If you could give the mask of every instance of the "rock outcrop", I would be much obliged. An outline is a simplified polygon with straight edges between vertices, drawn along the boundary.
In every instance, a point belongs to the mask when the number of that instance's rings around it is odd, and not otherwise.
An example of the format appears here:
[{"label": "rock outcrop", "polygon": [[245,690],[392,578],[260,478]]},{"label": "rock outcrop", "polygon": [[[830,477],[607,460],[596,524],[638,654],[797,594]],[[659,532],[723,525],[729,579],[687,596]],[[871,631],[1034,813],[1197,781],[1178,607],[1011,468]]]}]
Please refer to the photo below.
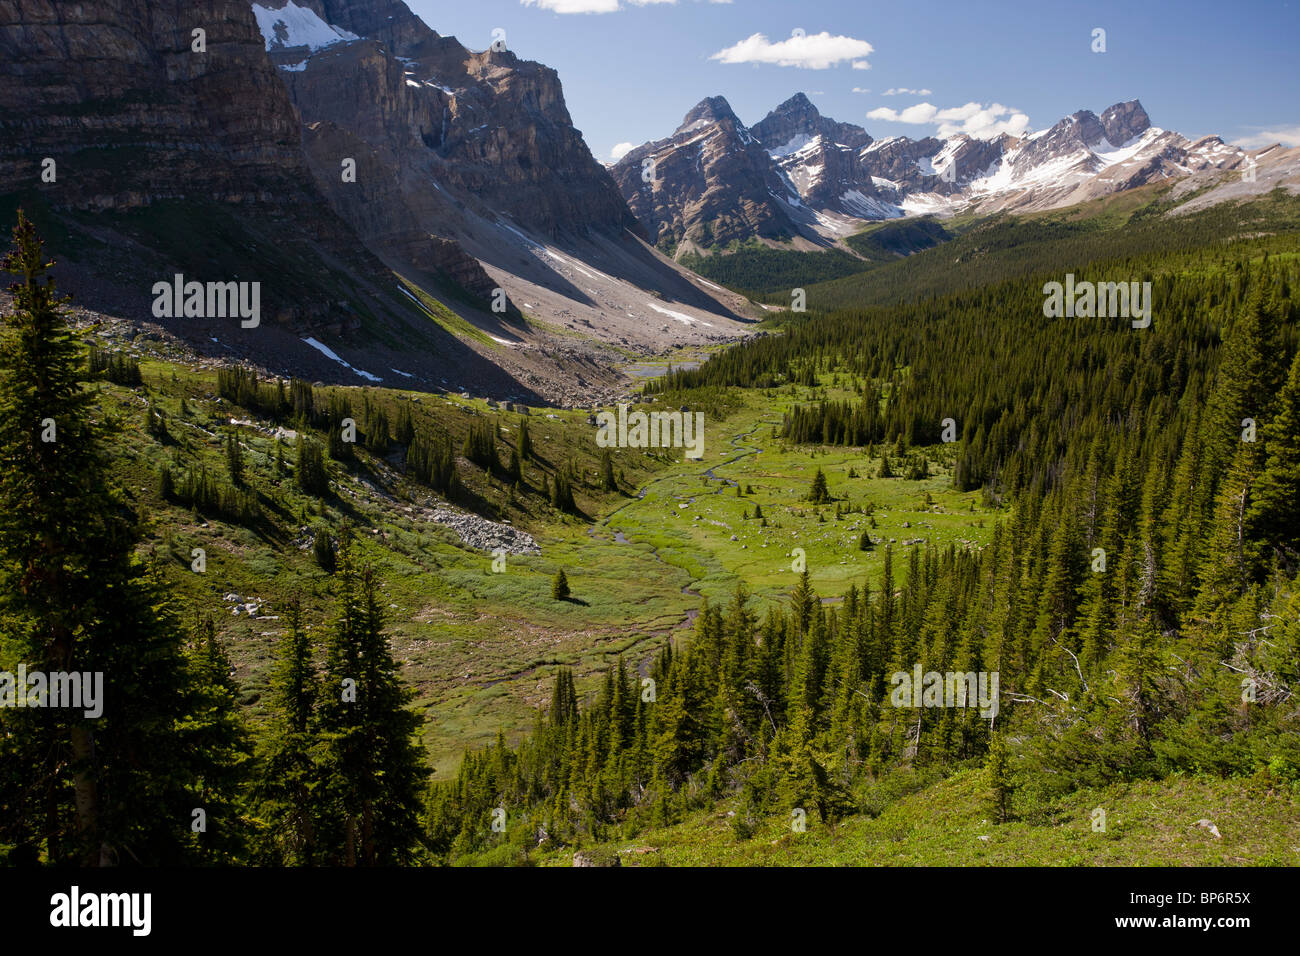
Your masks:
[{"label": "rock outcrop", "polygon": [[[409,192],[429,191],[433,184],[472,209],[506,214],[516,223],[548,236],[637,228],[615,185],[572,124],[556,71],[540,64],[520,59],[507,49],[472,50],[424,25],[403,3],[386,1],[267,0],[258,9],[268,51],[305,125],[328,124],[345,131],[369,148],[385,173],[405,182]],[[454,228],[454,217],[437,205],[408,210],[430,232]],[[336,172],[319,183],[332,196],[347,191]]]},{"label": "rock outcrop", "polygon": [[672,136],[637,148],[625,155],[612,170],[626,201],[655,243],[668,250],[722,245],[756,236],[787,240],[798,233],[798,225],[779,199],[787,187],[763,146],[737,118],[727,101],[721,96],[706,99],[690,110]]},{"label": "rock outcrop", "polygon": [[[43,0],[0,0],[0,193],[38,186],[58,205],[96,209],[137,207],[160,199],[205,197],[224,202],[292,203],[304,197],[300,134],[291,104],[263,50],[261,34],[245,0],[80,0],[70,3]],[[42,182],[42,160],[48,156],[57,162],[55,182]]]}]

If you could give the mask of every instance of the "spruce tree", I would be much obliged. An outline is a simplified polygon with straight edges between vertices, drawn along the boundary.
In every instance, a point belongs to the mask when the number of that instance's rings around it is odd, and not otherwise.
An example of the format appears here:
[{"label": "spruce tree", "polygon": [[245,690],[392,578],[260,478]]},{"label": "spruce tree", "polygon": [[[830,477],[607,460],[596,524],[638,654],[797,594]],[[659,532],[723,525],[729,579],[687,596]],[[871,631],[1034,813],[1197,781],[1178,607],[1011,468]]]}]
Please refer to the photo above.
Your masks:
[{"label": "spruce tree", "polygon": [[[62,309],[33,225],[21,213],[3,267],[21,278],[11,288],[14,303],[0,330],[0,669],[12,672],[20,661],[33,671],[101,674],[103,683],[96,717],[76,708],[0,709],[0,841],[52,864],[172,864],[211,858],[221,840],[202,845],[191,828],[194,808],[209,808],[217,819],[230,809],[232,774],[239,762],[232,742],[228,692],[213,691],[212,670],[184,652],[181,628],[159,583],[133,556],[139,531],[136,519],[107,480],[106,427],[95,422],[81,381],[77,342]],[[209,821],[227,836],[240,825],[228,817]]]},{"label": "spruce tree", "polygon": [[1293,570],[1300,565],[1300,350],[1292,363],[1286,384],[1279,395],[1274,418],[1260,429],[1266,455],[1265,466],[1256,483],[1249,513],[1252,530],[1272,547],[1285,566]]},{"label": "spruce tree", "polygon": [[618,486],[614,474],[611,455],[608,449],[605,449],[602,454],[601,462],[602,476],[602,486],[603,490],[613,492],[618,491]]},{"label": "spruce tree", "polygon": [[253,750],[250,734],[237,707],[239,688],[234,679],[234,667],[218,636],[211,617],[197,619],[187,651],[189,694],[196,704],[196,717],[176,729],[182,752],[205,755],[208,760],[193,767],[199,784],[194,789],[194,808],[202,810],[203,829],[196,831],[191,825],[191,840],[196,858],[205,863],[226,865],[244,860],[250,823],[244,816],[239,793],[250,768]]},{"label": "spruce tree", "polygon": [[260,777],[255,791],[261,816],[268,829],[268,862],[284,865],[310,865],[317,862],[317,836],[321,782],[316,763],[319,747],[313,718],[320,689],[310,638],[302,622],[300,600],[295,596],[285,610],[286,631],[277,644],[271,679],[270,695],[272,714],[267,733],[260,746]]},{"label": "spruce tree", "polygon": [[415,737],[422,719],[408,707],[415,694],[402,683],[386,637],[376,578],[370,568],[355,568],[350,531],[344,529],[341,536],[335,580],[336,612],[329,634],[317,725],[323,753],[321,764],[324,777],[320,842],[330,861],[347,866],[401,865],[413,861],[423,786],[429,772]]},{"label": "spruce tree", "polygon": [[295,480],[299,489],[308,494],[320,497],[326,496],[329,490],[329,480],[320,446],[300,435],[297,443]]},{"label": "spruce tree", "polygon": [[1011,815],[1011,798],[1013,791],[1003,733],[994,733],[991,737],[984,770],[985,776],[985,797],[988,810],[994,822],[999,824],[1008,822]]},{"label": "spruce tree", "polygon": [[824,473],[819,467],[814,477],[808,497],[809,501],[815,504],[821,504],[830,500],[826,478]]},{"label": "spruce tree", "polygon": [[559,601],[563,601],[568,599],[570,595],[570,588],[564,570],[561,569],[557,571],[552,583],[552,599]]},{"label": "spruce tree", "polygon": [[239,443],[237,429],[232,429],[226,436],[225,449],[228,473],[231,483],[238,488],[244,483],[242,450]]}]

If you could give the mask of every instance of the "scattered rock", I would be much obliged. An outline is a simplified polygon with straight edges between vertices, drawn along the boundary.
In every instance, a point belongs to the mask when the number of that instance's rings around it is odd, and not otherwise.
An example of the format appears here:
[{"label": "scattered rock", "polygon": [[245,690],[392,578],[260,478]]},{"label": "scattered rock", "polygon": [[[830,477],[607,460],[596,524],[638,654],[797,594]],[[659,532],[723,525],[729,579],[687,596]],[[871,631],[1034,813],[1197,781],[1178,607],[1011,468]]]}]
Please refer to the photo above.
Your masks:
[{"label": "scattered rock", "polygon": [[616,853],[606,848],[595,848],[590,850],[579,851],[574,854],[573,861],[573,867],[621,867],[621,861]]},{"label": "scattered rock", "polygon": [[430,519],[451,528],[466,546],[488,552],[502,549],[511,555],[541,554],[541,550],[531,535],[505,524],[493,521],[468,513],[442,506],[433,509],[429,514]]},{"label": "scattered rock", "polygon": [[1221,834],[1216,825],[1208,819],[1204,818],[1197,820],[1194,825],[1206,829],[1215,839],[1221,839]]}]

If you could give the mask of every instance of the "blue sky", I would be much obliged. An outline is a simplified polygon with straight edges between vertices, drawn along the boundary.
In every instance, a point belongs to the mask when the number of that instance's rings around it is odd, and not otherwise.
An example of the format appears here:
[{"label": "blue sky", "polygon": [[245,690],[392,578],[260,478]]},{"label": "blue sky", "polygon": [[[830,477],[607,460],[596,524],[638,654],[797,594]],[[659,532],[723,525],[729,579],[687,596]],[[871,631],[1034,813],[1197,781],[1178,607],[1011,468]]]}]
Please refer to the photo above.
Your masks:
[{"label": "blue sky", "polygon": [[[598,159],[608,160],[616,143],[637,144],[671,134],[688,110],[705,96],[723,94],[743,121],[751,125],[787,97],[802,90],[826,116],[864,126],[875,137],[941,135],[961,130],[977,135],[1041,129],[1079,108],[1099,111],[1118,101],[1139,98],[1155,125],[1194,137],[1212,133],[1253,148],[1275,140],[1300,145],[1300,2],[1242,0],[1228,5],[1205,2],[1037,2],[961,3],[930,0],[730,0],[405,0],[430,27],[475,49],[485,49],[499,26],[513,52],[558,70],[570,113]],[[1095,28],[1105,29],[1105,53],[1092,52]],[[560,12],[604,8],[604,13]]]}]

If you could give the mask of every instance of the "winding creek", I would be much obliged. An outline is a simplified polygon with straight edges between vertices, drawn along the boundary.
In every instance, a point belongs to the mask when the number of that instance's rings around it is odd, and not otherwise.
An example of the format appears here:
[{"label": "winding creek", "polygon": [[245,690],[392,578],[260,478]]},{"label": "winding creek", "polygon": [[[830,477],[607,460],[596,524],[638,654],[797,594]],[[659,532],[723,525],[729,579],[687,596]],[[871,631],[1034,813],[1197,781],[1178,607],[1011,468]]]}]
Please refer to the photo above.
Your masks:
[{"label": "winding creek", "polygon": [[[728,443],[739,453],[702,471],[663,475],[648,482],[640,488],[635,497],[616,508],[607,515],[590,526],[587,530],[588,536],[597,537],[600,530],[608,530],[609,523],[621,510],[643,499],[652,486],[664,481],[695,477],[721,482],[718,488],[706,494],[713,495],[721,494],[728,488],[735,488],[739,483],[729,478],[717,476],[715,472],[717,468],[730,465],[763,450],[761,446],[740,447],[740,443],[751,436],[761,427],[779,424],[778,420],[759,420],[748,430],[731,437]],[[699,608],[691,608],[686,611],[684,619],[669,629],[650,632],[650,636],[662,636],[691,626],[698,616]],[[665,560],[660,554],[658,546],[644,542],[653,558],[667,568],[678,570],[684,569]],[[615,528],[609,538],[615,544],[639,543],[626,536],[622,530]],[[698,598],[704,596],[693,587],[699,579],[692,579],[690,584],[681,588],[681,593]],[[686,495],[670,494],[672,499],[692,505],[700,495]]]}]

